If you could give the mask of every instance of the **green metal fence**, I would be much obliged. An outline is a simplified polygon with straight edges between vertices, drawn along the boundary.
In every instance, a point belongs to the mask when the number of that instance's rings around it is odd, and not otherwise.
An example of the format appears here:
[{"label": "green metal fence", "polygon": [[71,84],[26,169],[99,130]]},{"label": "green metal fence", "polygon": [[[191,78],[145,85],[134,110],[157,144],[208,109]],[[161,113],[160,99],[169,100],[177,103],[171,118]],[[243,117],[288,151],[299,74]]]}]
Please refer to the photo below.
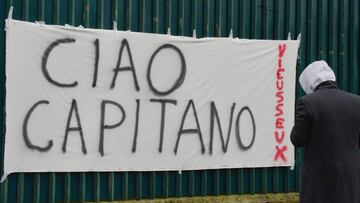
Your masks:
[{"label": "green metal fence", "polygon": [[[317,59],[327,60],[335,71],[340,85],[345,90],[359,94],[359,1],[353,0],[166,0],[0,0],[0,65],[0,77],[1,95],[0,105],[4,110],[5,80],[5,43],[4,20],[11,5],[14,6],[13,18],[29,21],[44,21],[48,24],[67,24],[92,28],[113,29],[113,21],[117,21],[117,29],[145,32],[166,33],[169,27],[172,35],[180,35],[191,36],[195,28],[197,37],[227,37],[232,29],[233,37],[257,39],[286,39],[289,31],[293,40],[301,32],[302,40],[297,68],[299,73],[310,62]],[[283,168],[230,169],[190,171],[176,172],[154,172],[60,173],[23,173],[11,174],[1,186],[0,202],[71,202],[139,199],[228,194],[245,194],[290,192],[299,190],[301,151],[296,149],[296,163],[295,171]],[[1,134],[1,158],[3,155],[4,133]],[[296,96],[302,96],[302,92],[298,86]],[[0,123],[4,123],[4,116],[0,116]]]}]

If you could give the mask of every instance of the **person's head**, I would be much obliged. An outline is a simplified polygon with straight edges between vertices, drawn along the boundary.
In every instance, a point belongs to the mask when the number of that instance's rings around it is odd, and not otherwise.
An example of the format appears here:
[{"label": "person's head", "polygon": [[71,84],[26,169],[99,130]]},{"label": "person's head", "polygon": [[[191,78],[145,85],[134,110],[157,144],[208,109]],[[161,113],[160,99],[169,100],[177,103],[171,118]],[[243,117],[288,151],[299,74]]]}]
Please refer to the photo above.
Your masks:
[{"label": "person's head", "polygon": [[322,60],[323,61],[316,61],[307,66],[301,74],[299,78],[299,81],[302,88],[305,92],[307,94],[314,92],[315,88],[321,83],[327,81],[331,81],[335,82],[336,80],[335,74],[326,62]]}]

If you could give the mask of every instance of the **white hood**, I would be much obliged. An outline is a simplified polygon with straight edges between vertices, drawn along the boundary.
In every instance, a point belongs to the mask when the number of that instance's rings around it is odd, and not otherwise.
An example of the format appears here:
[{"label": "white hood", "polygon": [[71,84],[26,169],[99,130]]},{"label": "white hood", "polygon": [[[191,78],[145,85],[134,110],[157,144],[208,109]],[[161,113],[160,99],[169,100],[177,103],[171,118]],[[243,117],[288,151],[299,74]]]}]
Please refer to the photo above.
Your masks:
[{"label": "white hood", "polygon": [[325,81],[336,81],[336,77],[334,73],[327,63],[324,61],[315,61],[306,67],[299,77],[299,81],[302,88],[305,92],[307,94],[314,92],[315,88],[321,83]]}]

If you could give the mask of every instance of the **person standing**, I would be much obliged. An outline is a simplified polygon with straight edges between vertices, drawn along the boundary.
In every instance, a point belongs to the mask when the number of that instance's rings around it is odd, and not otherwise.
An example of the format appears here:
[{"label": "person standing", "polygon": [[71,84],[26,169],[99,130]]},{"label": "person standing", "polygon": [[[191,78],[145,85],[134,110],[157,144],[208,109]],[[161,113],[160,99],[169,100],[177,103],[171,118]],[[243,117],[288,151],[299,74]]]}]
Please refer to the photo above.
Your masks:
[{"label": "person standing", "polygon": [[360,96],[343,91],[337,86],[335,74],[325,61],[315,61],[306,67],[299,77],[300,85],[307,95],[297,100],[296,108],[295,123],[291,133],[291,141],[295,147],[304,147],[303,162],[301,174],[300,199],[300,203],[360,203],[360,100]]}]

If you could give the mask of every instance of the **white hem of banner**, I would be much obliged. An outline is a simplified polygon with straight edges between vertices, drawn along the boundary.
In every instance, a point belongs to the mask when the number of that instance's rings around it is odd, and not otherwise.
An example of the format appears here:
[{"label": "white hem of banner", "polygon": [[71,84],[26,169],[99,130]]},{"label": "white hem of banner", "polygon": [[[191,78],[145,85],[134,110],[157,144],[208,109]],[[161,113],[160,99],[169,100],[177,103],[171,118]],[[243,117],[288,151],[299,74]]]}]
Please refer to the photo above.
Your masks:
[{"label": "white hem of banner", "polygon": [[131,168],[121,169],[93,169],[95,170],[89,169],[67,169],[49,170],[43,169],[45,170],[38,170],[20,171],[4,172],[4,173],[1,178],[0,183],[2,183],[7,177],[9,175],[13,173],[41,173],[50,172],[48,173],[55,172],[137,172],[158,171],[178,171],[180,175],[181,173],[182,175],[182,171],[201,170],[205,170],[226,169],[234,169],[255,168],[263,168],[284,167],[290,167],[291,170],[293,170],[294,161],[292,161],[292,164],[282,164],[266,166],[243,166],[239,167],[233,166],[208,167],[204,167],[178,168],[147,168],[135,169]]}]

